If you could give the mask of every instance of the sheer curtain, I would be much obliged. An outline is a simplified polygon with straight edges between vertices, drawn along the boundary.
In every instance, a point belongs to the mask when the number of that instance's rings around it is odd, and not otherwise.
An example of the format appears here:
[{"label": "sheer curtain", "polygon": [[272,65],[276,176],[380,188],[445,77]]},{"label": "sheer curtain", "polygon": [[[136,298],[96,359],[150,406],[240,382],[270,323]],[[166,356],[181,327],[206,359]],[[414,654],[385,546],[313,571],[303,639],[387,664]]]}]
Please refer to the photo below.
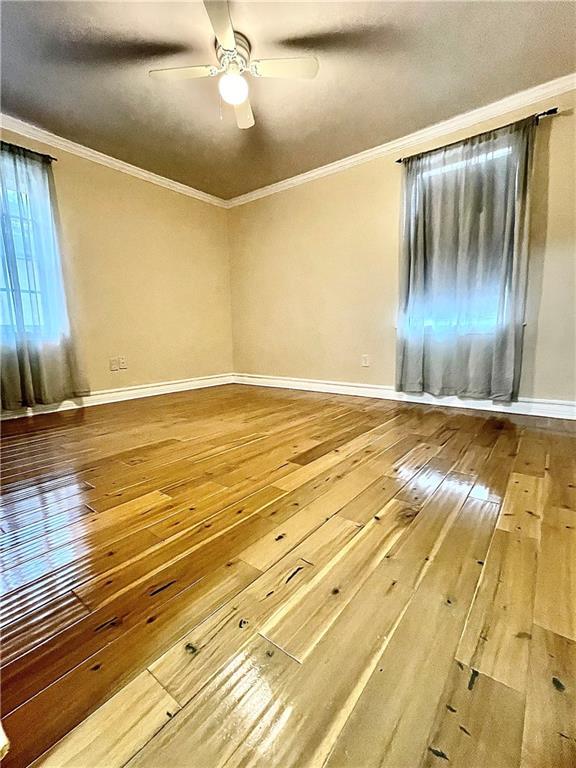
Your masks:
[{"label": "sheer curtain", "polygon": [[536,117],[530,118],[437,150],[405,160],[404,233],[397,348],[397,390],[508,401],[517,397],[520,376],[528,260],[529,181]]},{"label": "sheer curtain", "polygon": [[1,374],[2,408],[11,410],[23,407],[57,402],[86,393],[86,387],[81,381],[71,341],[57,236],[52,174],[50,158],[2,142],[0,148],[2,235],[1,246],[0,304],[1,318]]}]

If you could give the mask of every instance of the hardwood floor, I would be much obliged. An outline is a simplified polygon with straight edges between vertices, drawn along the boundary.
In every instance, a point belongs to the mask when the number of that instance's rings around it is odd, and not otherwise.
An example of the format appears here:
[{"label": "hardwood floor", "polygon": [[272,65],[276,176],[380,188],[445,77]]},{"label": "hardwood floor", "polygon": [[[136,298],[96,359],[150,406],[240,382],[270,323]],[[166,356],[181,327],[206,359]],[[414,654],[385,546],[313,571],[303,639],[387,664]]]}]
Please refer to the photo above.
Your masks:
[{"label": "hardwood floor", "polygon": [[418,406],[387,401],[232,385],[3,423],[2,447],[2,720],[12,744],[3,768],[34,765],[75,768],[256,766],[348,768],[449,766],[469,768],[574,768],[576,761],[576,423]]}]

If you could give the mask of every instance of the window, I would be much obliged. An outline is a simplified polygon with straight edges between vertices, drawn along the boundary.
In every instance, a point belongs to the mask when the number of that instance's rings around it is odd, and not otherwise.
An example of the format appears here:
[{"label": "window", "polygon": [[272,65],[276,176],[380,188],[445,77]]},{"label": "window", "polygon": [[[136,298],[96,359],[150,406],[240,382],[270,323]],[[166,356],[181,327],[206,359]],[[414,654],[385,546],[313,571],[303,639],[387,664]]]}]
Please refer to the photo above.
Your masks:
[{"label": "window", "polygon": [[23,337],[55,341],[68,333],[68,326],[57,239],[51,203],[48,159],[2,143],[2,176],[1,199],[2,229],[2,254],[0,280],[0,300],[3,339]]},{"label": "window", "polygon": [[0,319],[2,363],[1,371],[2,409],[13,410],[28,406],[58,402],[85,393],[87,389],[79,373],[70,335],[55,220],[51,161],[48,157],[2,142],[0,146],[1,196],[1,218]]},{"label": "window", "polygon": [[528,119],[407,160],[405,166],[404,236],[403,242],[401,299],[398,326],[397,388],[403,391],[511,401],[517,395],[520,373],[528,260],[527,245],[529,198],[528,191],[534,129],[538,121],[533,117]]}]

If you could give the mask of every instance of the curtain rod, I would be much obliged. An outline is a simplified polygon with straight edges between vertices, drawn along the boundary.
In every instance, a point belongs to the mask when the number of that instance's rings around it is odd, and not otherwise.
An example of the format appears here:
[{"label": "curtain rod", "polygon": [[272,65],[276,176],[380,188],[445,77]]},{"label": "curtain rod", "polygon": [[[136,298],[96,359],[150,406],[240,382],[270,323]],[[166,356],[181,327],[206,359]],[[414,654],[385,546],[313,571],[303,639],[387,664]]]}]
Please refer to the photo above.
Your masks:
[{"label": "curtain rod", "polygon": [[[533,116],[537,120],[547,117],[558,115],[559,107],[554,107],[545,111],[538,113]],[[411,157],[416,156],[414,155],[410,156],[399,158],[394,162],[400,164]],[[455,144],[458,144],[466,139],[462,139],[457,141],[439,148],[439,149],[452,146]],[[431,151],[436,151],[434,150],[428,150]]]},{"label": "curtain rod", "polygon": [[2,140],[2,144],[12,147],[16,148],[16,149],[31,153],[40,157],[46,158],[51,161],[56,162],[58,161],[58,159],[48,154],[35,151],[25,147],[9,142]]}]

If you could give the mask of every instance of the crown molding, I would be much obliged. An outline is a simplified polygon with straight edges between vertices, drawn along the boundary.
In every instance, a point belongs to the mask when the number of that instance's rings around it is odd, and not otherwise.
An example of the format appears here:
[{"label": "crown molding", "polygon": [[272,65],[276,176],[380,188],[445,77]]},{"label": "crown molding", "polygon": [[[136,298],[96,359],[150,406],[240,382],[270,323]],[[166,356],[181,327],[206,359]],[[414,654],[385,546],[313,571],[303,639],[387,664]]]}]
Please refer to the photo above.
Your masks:
[{"label": "crown molding", "polygon": [[233,208],[277,193],[382,157],[399,154],[424,143],[519,109],[556,97],[576,89],[576,72],[520,92],[438,123],[402,137],[284,180],[225,201],[225,208]]},{"label": "crown molding", "polygon": [[25,137],[42,142],[48,145],[132,176],[209,204],[222,208],[228,207],[227,202],[217,197],[138,167],[112,157],[62,137],[58,136],[33,125],[8,115],[0,113],[0,128],[13,131]]},{"label": "crown molding", "polygon": [[409,150],[421,144],[476,125],[482,122],[563,94],[576,89],[576,72],[506,97],[500,100],[432,125],[413,133],[278,182],[230,199],[223,199],[153,173],[44,130],[14,117],[0,113],[0,127],[113,169],[215,206],[226,209],[237,207],[245,204],[376,159]]}]

